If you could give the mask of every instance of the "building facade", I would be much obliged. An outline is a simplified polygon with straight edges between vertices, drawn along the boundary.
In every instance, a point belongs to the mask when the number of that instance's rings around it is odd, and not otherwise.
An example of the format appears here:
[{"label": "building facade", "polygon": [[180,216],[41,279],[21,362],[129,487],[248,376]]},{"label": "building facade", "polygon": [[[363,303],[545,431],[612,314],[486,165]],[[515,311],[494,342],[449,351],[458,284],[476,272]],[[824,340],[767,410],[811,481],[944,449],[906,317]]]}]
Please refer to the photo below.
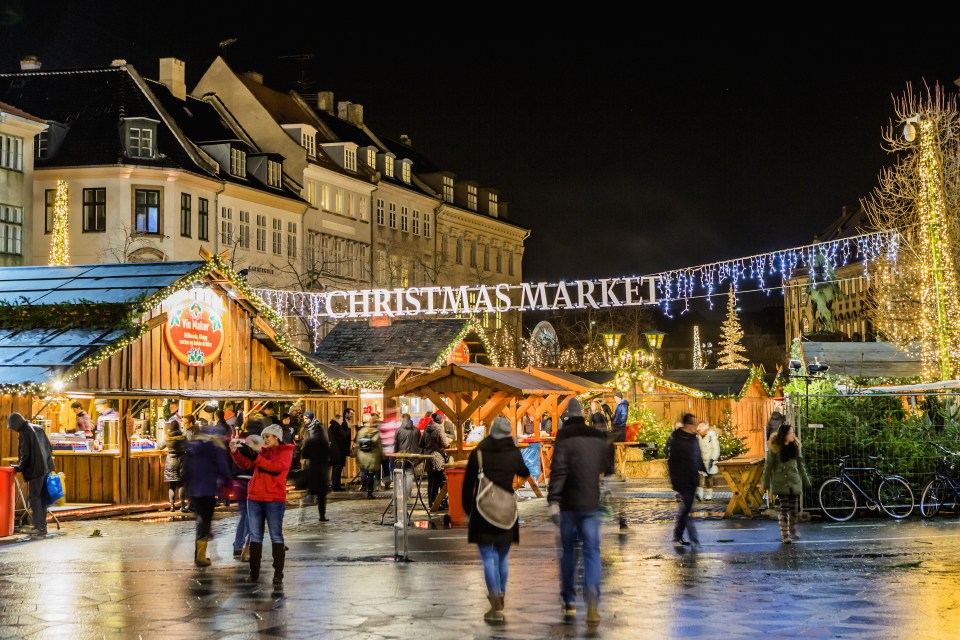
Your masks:
[{"label": "building facade", "polygon": [[30,246],[29,239],[33,234],[34,221],[31,215],[33,208],[33,181],[35,140],[47,127],[43,120],[6,103],[0,102],[0,266],[18,266],[29,264]]}]

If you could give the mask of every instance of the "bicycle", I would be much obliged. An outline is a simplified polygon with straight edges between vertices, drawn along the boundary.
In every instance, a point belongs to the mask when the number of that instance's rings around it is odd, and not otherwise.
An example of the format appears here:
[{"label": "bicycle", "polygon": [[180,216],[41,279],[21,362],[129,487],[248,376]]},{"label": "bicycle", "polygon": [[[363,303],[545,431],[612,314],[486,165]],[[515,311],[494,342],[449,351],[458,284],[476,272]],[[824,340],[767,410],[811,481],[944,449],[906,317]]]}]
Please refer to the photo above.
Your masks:
[{"label": "bicycle", "polygon": [[920,509],[921,517],[930,518],[937,514],[946,503],[947,499],[952,498],[951,508],[955,510],[960,499],[960,481],[954,478],[957,474],[957,463],[955,459],[952,463],[949,459],[960,457],[960,452],[953,452],[936,443],[929,443],[945,454],[938,462],[936,476],[926,484],[921,496]]},{"label": "bicycle", "polygon": [[[899,475],[883,475],[874,467],[846,467],[846,461],[849,455],[839,457],[839,475],[824,481],[819,490],[819,505],[825,515],[835,521],[846,521],[854,516],[858,507],[858,495],[863,499],[867,508],[874,510],[879,508],[889,516],[896,519],[906,518],[912,513],[915,505],[914,495],[907,481]],[[851,471],[868,472],[873,481],[872,493],[869,493],[859,485],[849,473]],[[868,456],[872,460],[877,460],[876,456]]]}]

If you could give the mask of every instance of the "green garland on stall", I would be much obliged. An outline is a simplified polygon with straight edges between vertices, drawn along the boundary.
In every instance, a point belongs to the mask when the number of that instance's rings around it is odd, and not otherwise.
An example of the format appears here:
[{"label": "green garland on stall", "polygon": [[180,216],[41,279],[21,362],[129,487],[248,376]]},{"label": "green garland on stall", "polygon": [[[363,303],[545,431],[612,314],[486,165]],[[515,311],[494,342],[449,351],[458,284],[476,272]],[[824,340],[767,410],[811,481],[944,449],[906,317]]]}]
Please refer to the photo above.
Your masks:
[{"label": "green garland on stall", "polygon": [[690,387],[659,378],[656,379],[656,384],[694,397],[706,399],[733,399],[737,401],[741,400],[745,395],[751,384],[754,379],[758,379],[765,390],[769,395],[773,396],[773,391],[763,380],[763,372],[757,367],[751,367],[748,377],[738,393],[734,394],[714,394],[709,392],[697,390]]},{"label": "green garland on stall", "polygon": [[338,388],[357,389],[362,388],[374,390],[382,390],[384,385],[379,381],[360,379],[347,379],[331,378],[325,374],[318,368],[307,360],[305,356],[292,346],[282,334],[276,334],[274,340],[289,358],[309,373],[329,390],[333,390]]}]

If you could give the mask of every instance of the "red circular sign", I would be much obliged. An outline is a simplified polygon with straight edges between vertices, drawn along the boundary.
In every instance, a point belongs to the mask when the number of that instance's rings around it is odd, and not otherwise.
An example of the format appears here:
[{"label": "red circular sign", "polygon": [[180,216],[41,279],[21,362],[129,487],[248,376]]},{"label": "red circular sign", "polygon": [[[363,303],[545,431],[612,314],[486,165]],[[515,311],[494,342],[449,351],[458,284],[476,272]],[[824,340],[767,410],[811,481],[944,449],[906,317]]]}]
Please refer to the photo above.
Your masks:
[{"label": "red circular sign", "polygon": [[202,367],[211,364],[219,357],[224,341],[222,316],[206,303],[196,300],[189,300],[179,304],[170,311],[168,319],[164,326],[164,335],[168,347],[178,361],[188,366]]}]

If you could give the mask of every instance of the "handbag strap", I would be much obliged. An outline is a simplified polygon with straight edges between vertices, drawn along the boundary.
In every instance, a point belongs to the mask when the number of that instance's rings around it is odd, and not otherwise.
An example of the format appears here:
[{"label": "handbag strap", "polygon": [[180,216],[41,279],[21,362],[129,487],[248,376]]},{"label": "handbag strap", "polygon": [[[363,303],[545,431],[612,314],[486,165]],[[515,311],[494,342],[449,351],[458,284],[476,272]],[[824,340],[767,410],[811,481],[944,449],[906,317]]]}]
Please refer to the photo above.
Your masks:
[{"label": "handbag strap", "polygon": [[483,475],[482,456],[482,451],[481,451],[478,446],[477,450],[478,460],[478,471],[479,475]]}]

